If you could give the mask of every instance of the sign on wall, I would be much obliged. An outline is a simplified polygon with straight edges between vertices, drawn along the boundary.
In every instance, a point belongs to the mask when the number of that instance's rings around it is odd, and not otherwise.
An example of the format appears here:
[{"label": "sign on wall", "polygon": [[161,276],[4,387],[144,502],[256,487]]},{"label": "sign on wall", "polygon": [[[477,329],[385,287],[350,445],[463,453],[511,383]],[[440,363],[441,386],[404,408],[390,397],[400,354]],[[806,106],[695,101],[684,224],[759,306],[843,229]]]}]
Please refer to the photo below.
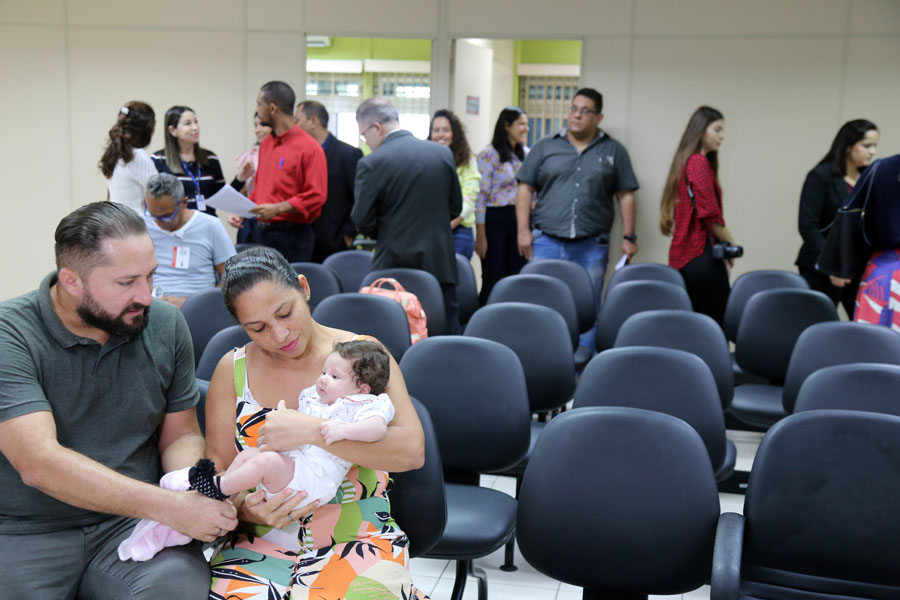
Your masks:
[{"label": "sign on wall", "polygon": [[470,96],[466,96],[466,114],[479,115],[480,97]]}]

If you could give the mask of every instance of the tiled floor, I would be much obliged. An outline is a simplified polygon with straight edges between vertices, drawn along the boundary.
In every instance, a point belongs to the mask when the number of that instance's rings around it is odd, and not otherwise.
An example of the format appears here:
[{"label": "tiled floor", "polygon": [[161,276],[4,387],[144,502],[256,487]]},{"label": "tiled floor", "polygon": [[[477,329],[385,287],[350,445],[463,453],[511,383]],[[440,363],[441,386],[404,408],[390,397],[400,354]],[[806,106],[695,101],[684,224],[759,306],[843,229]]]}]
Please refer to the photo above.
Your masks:
[{"label": "tiled floor", "polygon": [[[489,556],[475,561],[475,565],[485,570],[488,578],[489,600],[582,600],[582,589],[567,584],[563,584],[536,571],[516,552],[517,572],[508,573],[500,570],[504,554],[502,549]],[[411,561],[411,570],[416,586],[427,592],[433,600],[447,600],[452,592],[455,575],[455,565],[449,561],[418,558]],[[729,431],[728,436],[736,445],[738,451],[736,465],[739,470],[749,470],[762,434]],[[508,477],[482,476],[482,485],[514,495],[514,479]],[[722,512],[742,512],[744,496],[735,494],[720,494],[720,503]],[[710,597],[708,585],[682,596],[650,596],[659,599],[706,600]],[[470,577],[465,588],[464,600],[477,600],[477,581]]]}]

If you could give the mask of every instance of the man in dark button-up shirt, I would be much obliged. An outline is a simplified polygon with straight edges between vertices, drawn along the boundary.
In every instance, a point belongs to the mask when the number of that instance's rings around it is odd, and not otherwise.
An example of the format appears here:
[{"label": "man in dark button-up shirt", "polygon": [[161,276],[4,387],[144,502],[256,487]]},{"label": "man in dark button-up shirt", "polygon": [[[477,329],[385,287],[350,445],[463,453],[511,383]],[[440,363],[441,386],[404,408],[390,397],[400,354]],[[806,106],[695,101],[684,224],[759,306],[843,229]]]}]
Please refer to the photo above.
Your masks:
[{"label": "man in dark button-up shirt", "polygon": [[[632,169],[628,153],[622,145],[598,128],[602,115],[602,95],[591,87],[576,91],[568,119],[568,128],[557,134],[540,140],[526,157],[516,176],[518,181],[517,206],[518,241],[520,252],[527,259],[564,259],[582,264],[589,272],[594,282],[597,305],[599,310],[603,281],[608,260],[610,231],[615,215],[613,196],[618,198],[623,221],[622,253],[631,258],[638,250],[635,228],[635,205],[634,192],[639,186]],[[593,343],[593,331],[582,336],[582,344],[591,347]]]}]

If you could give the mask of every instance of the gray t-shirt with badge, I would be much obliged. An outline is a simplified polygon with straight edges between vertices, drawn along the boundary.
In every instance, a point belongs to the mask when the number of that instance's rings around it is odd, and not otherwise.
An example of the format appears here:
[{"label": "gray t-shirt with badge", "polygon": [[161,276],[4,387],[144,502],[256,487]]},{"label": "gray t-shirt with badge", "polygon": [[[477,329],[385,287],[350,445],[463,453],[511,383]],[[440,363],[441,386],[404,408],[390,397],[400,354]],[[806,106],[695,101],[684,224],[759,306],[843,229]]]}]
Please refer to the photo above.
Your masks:
[{"label": "gray t-shirt with badge", "polygon": [[217,284],[215,265],[222,264],[235,253],[235,248],[221,222],[217,217],[196,210],[188,222],[173,233],[160,228],[152,218],[145,216],[148,232],[153,242],[158,262],[158,266],[154,279],[154,285],[161,287],[164,296],[189,296],[202,290],[213,287]]},{"label": "gray t-shirt with badge", "polygon": [[580,154],[567,138],[565,130],[539,141],[526,157],[516,176],[518,181],[529,185],[537,191],[533,217],[534,226],[555,237],[570,239],[608,234],[615,219],[614,194],[636,190],[639,186],[633,171],[627,149],[598,128],[597,136]]},{"label": "gray t-shirt with badge", "polygon": [[[45,277],[37,291],[0,303],[0,422],[39,411],[50,411],[55,419],[58,443],[133,479],[156,483],[162,474],[157,434],[166,414],[191,409],[200,400],[195,378],[192,344],[187,325],[179,310],[167,302],[154,300],[150,308],[148,326],[134,339],[113,336],[102,346],[93,340],[77,336],[64,327],[53,307],[49,289],[56,281],[56,272]],[[47,532],[100,523],[108,515],[68,505],[26,485],[5,456],[0,456],[0,534],[21,534]]]}]

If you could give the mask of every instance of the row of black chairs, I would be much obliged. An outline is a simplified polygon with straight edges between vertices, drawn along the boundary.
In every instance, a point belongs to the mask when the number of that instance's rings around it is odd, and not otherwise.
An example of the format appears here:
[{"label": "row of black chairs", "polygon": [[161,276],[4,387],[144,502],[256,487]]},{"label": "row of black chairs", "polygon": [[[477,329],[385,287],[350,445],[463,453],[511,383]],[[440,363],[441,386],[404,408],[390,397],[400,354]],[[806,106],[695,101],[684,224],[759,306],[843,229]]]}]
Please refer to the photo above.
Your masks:
[{"label": "row of black chairs", "polygon": [[900,479],[892,476],[900,459],[900,418],[892,415],[846,411],[815,411],[791,416],[772,428],[762,441],[753,468],[742,515],[735,513],[720,514],[713,473],[704,468],[705,448],[694,431],[669,415],[631,409],[594,408],[573,410],[552,421],[540,439],[526,474],[518,503],[517,534],[522,554],[537,570],[572,585],[585,587],[584,598],[646,598],[646,594],[678,594],[711,583],[711,599],[766,598],[900,598],[900,573],[897,569],[895,546],[900,527],[895,505],[900,489]]},{"label": "row of black chairs", "polygon": [[[810,597],[827,592],[881,590],[864,598],[894,598],[900,584],[894,563],[884,557],[858,568],[847,566],[869,542],[889,556],[900,523],[892,509],[900,485],[892,475],[900,458],[900,404],[892,398],[900,380],[900,366],[864,364],[829,367],[809,378],[799,394],[798,408],[808,412],[787,418],[765,436],[751,474],[744,516],[723,515],[714,558],[713,547],[719,510],[713,454],[724,449],[711,447],[708,430],[721,431],[722,422],[700,425],[687,414],[699,393],[714,410],[720,402],[710,373],[699,358],[675,349],[639,347],[614,349],[592,359],[575,394],[575,408],[549,422],[533,447],[517,500],[477,485],[479,474],[500,471],[522,461],[529,445],[530,409],[525,401],[525,374],[514,353],[500,343],[464,336],[425,339],[405,353],[400,366],[427,429],[430,458],[431,484],[442,475],[447,482],[443,496],[435,487],[418,495],[404,482],[418,473],[399,474],[397,488],[410,503],[400,509],[414,555],[458,561],[453,598],[461,598],[467,574],[479,578],[479,599],[486,595],[486,576],[471,561],[492,553],[517,535],[523,556],[537,569],[562,581],[587,588],[585,598],[685,593],[712,580],[713,597],[735,598],[761,586],[775,593],[753,597]],[[779,551],[773,563],[763,549],[789,530],[792,553]],[[869,403],[857,402],[857,385],[863,380]],[[439,511],[421,505],[423,497],[442,503]],[[838,560],[843,561],[832,580],[823,579]],[[445,510],[448,518],[443,528],[432,517]],[[636,381],[636,366],[655,376]],[[877,579],[856,576],[865,571],[878,571]],[[741,537],[744,518],[753,536]],[[863,413],[860,409],[890,412],[890,416]],[[850,408],[857,410],[824,411],[820,408]],[[788,432],[800,429],[799,437],[790,438]],[[868,547],[862,557],[878,554]],[[856,526],[859,536],[848,539]]]}]

